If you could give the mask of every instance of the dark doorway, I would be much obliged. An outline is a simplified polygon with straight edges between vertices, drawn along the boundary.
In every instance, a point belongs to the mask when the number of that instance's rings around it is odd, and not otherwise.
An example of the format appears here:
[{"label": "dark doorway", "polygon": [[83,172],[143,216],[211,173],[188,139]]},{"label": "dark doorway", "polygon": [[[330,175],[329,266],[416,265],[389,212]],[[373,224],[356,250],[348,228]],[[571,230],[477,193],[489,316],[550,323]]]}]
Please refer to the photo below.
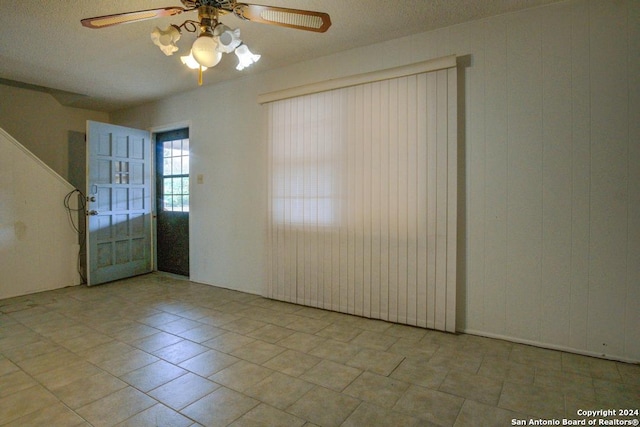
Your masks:
[{"label": "dark doorway", "polygon": [[185,128],[156,134],[156,181],[157,221],[156,229],[157,239],[157,270],[185,276],[189,276],[189,129]]}]

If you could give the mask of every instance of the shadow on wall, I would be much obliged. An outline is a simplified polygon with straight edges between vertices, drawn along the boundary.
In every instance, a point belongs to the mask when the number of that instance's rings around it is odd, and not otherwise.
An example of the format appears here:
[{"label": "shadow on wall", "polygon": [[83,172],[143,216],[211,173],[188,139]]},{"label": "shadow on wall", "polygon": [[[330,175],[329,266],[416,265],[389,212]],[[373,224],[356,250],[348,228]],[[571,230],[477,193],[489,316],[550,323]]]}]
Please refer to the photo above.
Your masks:
[{"label": "shadow on wall", "polygon": [[465,102],[466,98],[465,85],[466,77],[465,72],[467,68],[472,66],[472,55],[465,55],[456,57],[457,63],[457,140],[458,144],[457,159],[458,186],[457,201],[457,270],[456,275],[457,279],[456,300],[456,330],[464,330],[466,327],[466,299],[467,265],[466,249],[467,244],[466,227],[466,222],[467,218],[466,211],[466,107]]},{"label": "shadow on wall", "polygon": [[[86,136],[84,132],[68,131],[68,181],[77,189],[82,193],[77,195],[79,198],[83,198],[86,191]],[[78,243],[80,247],[78,262],[78,267],[82,278],[86,278],[86,247],[85,242],[86,218],[84,210],[77,212],[77,222],[80,232],[78,235]],[[77,206],[83,206],[82,200],[78,200]]]}]

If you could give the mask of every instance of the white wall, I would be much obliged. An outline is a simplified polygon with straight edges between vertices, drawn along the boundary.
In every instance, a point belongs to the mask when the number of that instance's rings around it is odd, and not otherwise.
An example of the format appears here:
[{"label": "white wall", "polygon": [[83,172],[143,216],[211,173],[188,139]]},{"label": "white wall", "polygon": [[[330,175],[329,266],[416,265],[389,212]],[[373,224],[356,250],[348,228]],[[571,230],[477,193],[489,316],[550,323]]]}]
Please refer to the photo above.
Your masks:
[{"label": "white wall", "polygon": [[576,0],[474,22],[365,47],[176,96],[160,102],[111,114],[114,123],[145,128],[192,120],[193,175],[203,174],[205,184],[193,185],[191,234],[192,280],[258,293],[264,290],[266,194],[265,115],[256,102],[257,94],[336,77],[387,68],[452,54],[462,55],[460,94],[463,167],[461,219],[458,316],[463,331],[626,360],[640,360],[640,119],[640,1]]},{"label": "white wall", "polygon": [[78,251],[77,236],[70,224],[63,204],[64,196],[74,188],[17,142],[13,137],[0,128],[0,221],[0,299],[80,284],[80,278],[77,272]]},{"label": "white wall", "polygon": [[113,114],[117,124],[140,128],[165,127],[169,124],[190,122],[191,176],[202,175],[203,183],[198,185],[192,178],[190,205],[190,278],[194,281],[256,293],[262,293],[266,214],[266,185],[264,181],[266,168],[266,144],[262,137],[263,120],[260,106],[254,101],[259,89],[257,81],[248,79],[232,84],[206,88],[136,109]]},{"label": "white wall", "polygon": [[640,3],[633,1],[578,1],[541,8],[528,13],[505,16],[462,27],[450,33],[451,49],[473,53],[473,65],[466,70],[467,276],[464,316],[467,330],[479,333],[627,359],[640,360],[640,203],[638,187],[640,168],[638,118],[640,114],[638,83],[640,72],[638,37]]},{"label": "white wall", "polygon": [[0,126],[4,129],[41,160],[64,178],[68,180],[68,147],[69,131],[85,132],[87,120],[108,122],[108,113],[100,112],[63,106],[52,96],[47,93],[4,85],[0,84]]}]

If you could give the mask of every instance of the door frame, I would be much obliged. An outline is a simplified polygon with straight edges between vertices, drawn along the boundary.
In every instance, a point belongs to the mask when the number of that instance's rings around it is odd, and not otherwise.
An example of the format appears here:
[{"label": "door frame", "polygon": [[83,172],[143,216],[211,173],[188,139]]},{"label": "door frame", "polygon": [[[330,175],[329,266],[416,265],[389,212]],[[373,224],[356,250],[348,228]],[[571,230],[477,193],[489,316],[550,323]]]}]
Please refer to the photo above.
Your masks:
[{"label": "door frame", "polygon": [[[151,135],[152,151],[152,161],[153,165],[151,170],[152,176],[152,225],[152,271],[158,272],[157,253],[157,196],[156,176],[158,171],[156,167],[157,163],[156,152],[156,134],[186,128],[189,130],[189,146],[192,147],[191,134],[192,122],[190,120],[171,123],[166,125],[155,126],[148,129]],[[191,255],[192,243],[191,232],[189,234],[189,252]],[[193,188],[191,179],[189,179],[189,187],[190,195]],[[191,215],[189,211],[189,227],[191,231]],[[191,277],[191,262],[189,262],[190,268],[189,277]],[[190,169],[190,176],[192,175]]]}]

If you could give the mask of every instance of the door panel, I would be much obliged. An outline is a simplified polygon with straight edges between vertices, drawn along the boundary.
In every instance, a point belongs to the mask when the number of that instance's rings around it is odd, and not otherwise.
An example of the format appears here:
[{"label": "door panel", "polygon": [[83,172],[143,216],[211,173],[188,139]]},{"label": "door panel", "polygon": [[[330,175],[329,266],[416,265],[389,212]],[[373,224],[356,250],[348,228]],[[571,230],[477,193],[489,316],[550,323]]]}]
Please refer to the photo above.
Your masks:
[{"label": "door panel", "polygon": [[88,121],[87,126],[88,141],[87,146],[87,225],[88,268],[87,281],[88,285],[94,285],[150,272],[152,268],[151,257],[152,252],[151,223],[152,204],[151,199],[151,139],[147,131]]},{"label": "door panel", "polygon": [[167,272],[189,277],[189,137],[188,128],[155,134],[156,146],[156,197],[157,205],[156,238],[157,270]]}]

